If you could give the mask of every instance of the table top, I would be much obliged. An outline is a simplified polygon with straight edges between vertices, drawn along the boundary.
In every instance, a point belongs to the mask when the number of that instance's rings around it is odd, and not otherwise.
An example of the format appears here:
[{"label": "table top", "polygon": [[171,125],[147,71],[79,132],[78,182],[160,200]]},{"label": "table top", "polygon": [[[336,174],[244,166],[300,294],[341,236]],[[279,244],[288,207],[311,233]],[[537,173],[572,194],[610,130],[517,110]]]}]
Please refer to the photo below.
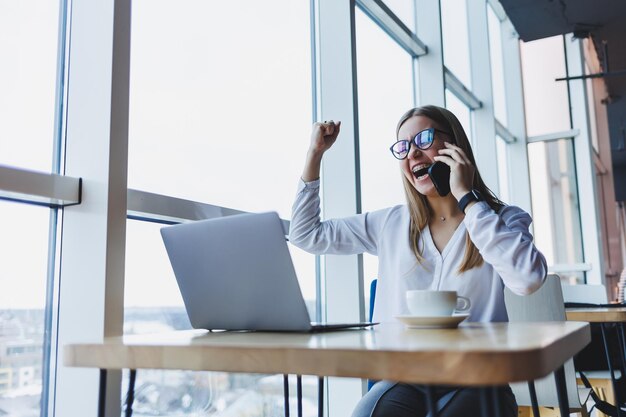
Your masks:
[{"label": "table top", "polygon": [[310,334],[255,332],[209,332],[202,330],[178,331],[167,333],[106,338],[100,343],[67,344],[64,349],[64,364],[70,366],[109,369],[172,369],[259,373],[275,373],[383,379],[417,383],[466,385],[489,385],[536,379],[552,372],[590,342],[589,324],[577,322],[553,322],[549,323],[469,323],[456,329],[408,329],[401,324],[381,324],[372,329],[358,329]]},{"label": "table top", "polygon": [[600,322],[626,322],[626,307],[596,308],[590,307],[588,308],[566,308],[566,314],[567,320],[573,321]]}]

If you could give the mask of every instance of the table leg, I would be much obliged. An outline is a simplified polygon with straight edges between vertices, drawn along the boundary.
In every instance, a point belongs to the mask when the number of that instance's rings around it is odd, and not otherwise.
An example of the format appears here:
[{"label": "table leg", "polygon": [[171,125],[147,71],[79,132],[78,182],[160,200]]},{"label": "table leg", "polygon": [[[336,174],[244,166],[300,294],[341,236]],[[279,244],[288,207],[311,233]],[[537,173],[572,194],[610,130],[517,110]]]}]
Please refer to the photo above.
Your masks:
[{"label": "table leg", "polygon": [[621,417],[621,396],[620,396],[614,371],[610,354],[608,339],[606,333],[605,324],[601,322],[600,326],[605,350],[605,353],[610,374],[614,393],[616,406],[617,410],[617,416]]},{"label": "table leg", "polygon": [[323,417],[324,413],[324,377],[319,377],[318,380],[318,417]]},{"label": "table leg", "polygon": [[427,407],[429,411],[428,415],[432,417],[437,417],[438,413],[438,412],[435,399],[434,390],[432,386],[426,384],[425,388]]},{"label": "table leg", "polygon": [[618,332],[620,344],[620,360],[621,366],[620,370],[621,374],[620,381],[618,385],[620,390],[621,390],[620,394],[620,398],[622,397],[623,389],[626,379],[626,336],[624,332],[624,323],[618,323]]},{"label": "table leg", "polygon": [[105,417],[106,390],[107,373],[107,369],[100,369],[99,388],[98,414],[99,417]]},{"label": "table leg", "polygon": [[136,369],[130,369],[129,374],[129,383],[127,393],[126,404],[125,417],[132,417],[132,408],[134,400],[134,392],[136,377]]},{"label": "table leg", "polygon": [[302,417],[302,377],[301,375],[297,375],[297,409],[298,417]]},{"label": "table leg", "polygon": [[539,407],[538,406],[538,401],[535,386],[534,381],[529,381],[528,384],[529,391],[530,393],[531,403],[533,414],[534,417],[540,417]]},{"label": "table leg", "polygon": [[284,393],[284,409],[285,417],[289,417],[290,415],[289,402],[289,384],[288,375],[284,373],[283,377],[284,381],[284,389],[283,387]]},{"label": "table leg", "polygon": [[501,388],[497,386],[493,386],[492,389],[493,402],[494,410],[494,416],[497,417],[502,417],[502,409],[501,398],[500,394]]},{"label": "table leg", "polygon": [[561,417],[568,417],[570,413],[569,412],[569,403],[567,395],[567,391],[565,375],[564,367],[560,366],[554,373],[556,385],[558,401],[559,405],[560,413]]},{"label": "table leg", "polygon": [[480,387],[481,413],[482,417],[490,417],[491,413],[490,414],[491,408],[491,392],[489,388],[490,387],[482,387],[481,389]]}]

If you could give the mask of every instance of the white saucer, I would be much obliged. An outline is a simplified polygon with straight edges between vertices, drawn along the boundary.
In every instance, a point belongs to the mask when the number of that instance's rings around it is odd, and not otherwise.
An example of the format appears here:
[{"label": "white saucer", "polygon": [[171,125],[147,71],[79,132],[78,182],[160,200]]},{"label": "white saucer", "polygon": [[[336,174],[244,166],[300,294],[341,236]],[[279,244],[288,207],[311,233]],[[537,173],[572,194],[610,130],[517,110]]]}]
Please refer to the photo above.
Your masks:
[{"label": "white saucer", "polygon": [[459,314],[455,314],[451,316],[436,316],[426,317],[422,316],[400,315],[394,317],[401,321],[410,328],[422,329],[437,328],[455,328],[470,315],[467,313],[461,313]]}]

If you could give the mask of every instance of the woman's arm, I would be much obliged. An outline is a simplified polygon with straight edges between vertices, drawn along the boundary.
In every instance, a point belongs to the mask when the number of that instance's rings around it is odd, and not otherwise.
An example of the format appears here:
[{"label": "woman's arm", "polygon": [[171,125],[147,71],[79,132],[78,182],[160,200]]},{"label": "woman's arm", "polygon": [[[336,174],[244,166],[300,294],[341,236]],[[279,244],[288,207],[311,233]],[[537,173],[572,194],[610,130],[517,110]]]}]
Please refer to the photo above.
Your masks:
[{"label": "woman's arm", "polygon": [[532,293],[542,285],[547,272],[547,265],[544,256],[535,246],[529,228],[532,221],[531,216],[516,206],[504,206],[499,213],[494,212],[485,202],[480,202],[467,209],[465,223],[471,239],[479,251],[485,262],[489,263],[498,273],[507,287],[517,294],[522,295]]},{"label": "woman's arm", "polygon": [[322,222],[320,216],[319,178],[321,161],[324,153],[334,144],[339,133],[341,123],[315,123],[311,136],[311,142],[295,201],[292,208],[289,239],[291,243],[309,252],[317,254],[356,254],[365,252],[376,253],[378,234],[385,216],[379,212],[363,214],[340,219],[334,219]]}]

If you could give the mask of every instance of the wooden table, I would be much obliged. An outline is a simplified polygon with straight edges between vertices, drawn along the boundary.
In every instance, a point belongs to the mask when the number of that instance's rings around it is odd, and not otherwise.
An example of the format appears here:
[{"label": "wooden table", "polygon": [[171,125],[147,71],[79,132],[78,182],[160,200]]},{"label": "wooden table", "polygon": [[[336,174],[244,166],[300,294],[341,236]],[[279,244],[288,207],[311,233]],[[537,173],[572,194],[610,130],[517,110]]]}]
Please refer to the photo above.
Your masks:
[{"label": "wooden table", "polygon": [[566,308],[566,315],[568,321],[582,321],[592,323],[621,323],[626,322],[626,307],[617,307],[613,308]]},{"label": "wooden table", "polygon": [[[624,331],[624,325],[626,322],[626,307],[611,307],[607,308],[599,307],[586,307],[584,308],[566,308],[566,314],[567,320],[600,324],[600,327],[603,339],[606,359],[613,387],[618,417],[624,415],[620,406],[623,400],[619,387],[619,381],[614,372],[615,368],[619,368],[623,379],[626,377],[626,339]],[[616,329],[617,333],[619,350],[623,357],[618,364],[613,364],[610,353],[607,333],[612,322],[618,325]]]},{"label": "wooden table", "polygon": [[588,323],[572,322],[545,323],[470,323],[457,329],[408,329],[400,324],[382,324],[368,330],[353,330],[312,334],[245,332],[210,332],[199,330],[107,338],[102,342],[65,345],[63,354],[65,366],[86,367],[105,369],[141,368],[258,373],[274,373],[383,379],[432,385],[493,386],[537,379],[562,368],[562,364],[590,342],[590,332]]}]

